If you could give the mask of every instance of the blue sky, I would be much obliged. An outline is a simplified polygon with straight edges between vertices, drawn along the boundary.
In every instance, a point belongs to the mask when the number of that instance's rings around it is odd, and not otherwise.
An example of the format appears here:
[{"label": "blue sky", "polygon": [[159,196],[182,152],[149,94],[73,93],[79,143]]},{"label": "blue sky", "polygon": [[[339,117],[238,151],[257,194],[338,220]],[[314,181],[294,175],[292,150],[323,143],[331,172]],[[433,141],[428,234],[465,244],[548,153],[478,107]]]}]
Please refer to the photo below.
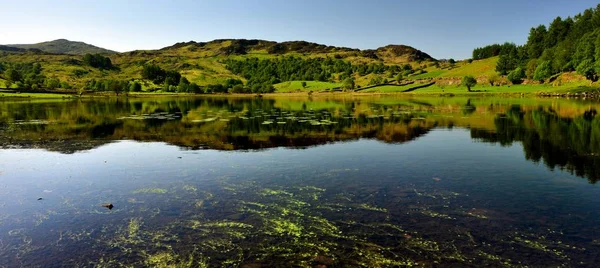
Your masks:
[{"label": "blue sky", "polygon": [[80,41],[123,52],[138,49],[156,49],[184,41],[206,41],[223,38],[264,39],[278,41],[303,40],[325,44],[364,49],[375,48],[389,44],[406,44],[422,50],[436,58],[450,58],[461,59],[470,57],[473,48],[493,43],[509,41],[521,44],[525,42],[530,28],[542,24],[548,24],[557,16],[565,17],[572,16],[599,3],[591,0],[428,0],[361,0],[334,1],[330,0],[227,0],[211,1],[195,0],[148,1],[132,0],[72,1],[60,0],[0,0],[1,13],[0,28],[0,44],[33,43],[63,38]]}]

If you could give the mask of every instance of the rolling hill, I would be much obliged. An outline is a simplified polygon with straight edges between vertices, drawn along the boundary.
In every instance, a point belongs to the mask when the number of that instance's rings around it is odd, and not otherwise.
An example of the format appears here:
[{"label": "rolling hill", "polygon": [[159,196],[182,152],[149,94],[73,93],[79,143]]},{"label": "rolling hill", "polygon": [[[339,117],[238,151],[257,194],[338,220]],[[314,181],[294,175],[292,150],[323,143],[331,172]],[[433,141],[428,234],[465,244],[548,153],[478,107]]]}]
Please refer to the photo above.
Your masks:
[{"label": "rolling hill", "polygon": [[[394,66],[409,65],[413,68],[423,68],[437,61],[426,53],[412,47],[400,45],[389,45],[378,49],[367,50],[330,46],[303,41],[276,42],[264,40],[224,39],[207,42],[183,42],[155,50],[140,50],[122,53],[117,53],[79,42],[73,42],[62,39],[33,45],[10,45],[0,48],[0,63],[13,64],[28,64],[39,63],[42,67],[41,75],[47,78],[56,78],[69,84],[74,88],[82,88],[88,81],[113,79],[122,80],[140,80],[143,67],[150,64],[156,65],[166,70],[177,71],[188,80],[201,86],[223,83],[230,79],[238,79],[246,82],[247,78],[228,69],[226,62],[230,60],[243,61],[247,59],[276,60],[293,57],[305,61],[313,60],[334,62],[339,61],[356,66],[363,65]],[[111,69],[98,69],[85,64],[82,54],[93,52],[112,52],[104,55],[110,59],[115,68]],[[341,83],[340,74],[332,71],[327,79],[331,83],[312,84],[320,86],[306,87],[319,91],[321,85],[329,87],[333,83]],[[355,72],[358,85],[368,82],[373,75],[369,76]],[[156,85],[149,81],[142,81],[145,88],[159,88],[163,85]],[[375,76],[388,77],[392,74],[388,71]],[[0,73],[0,79],[5,76]]]},{"label": "rolling hill", "polygon": [[43,42],[35,44],[11,44],[5,46],[24,49],[36,49],[44,52],[56,54],[83,55],[88,53],[91,54],[113,54],[118,52],[110,50],[91,45],[83,42],[72,41],[64,39],[60,39],[56,40]]}]

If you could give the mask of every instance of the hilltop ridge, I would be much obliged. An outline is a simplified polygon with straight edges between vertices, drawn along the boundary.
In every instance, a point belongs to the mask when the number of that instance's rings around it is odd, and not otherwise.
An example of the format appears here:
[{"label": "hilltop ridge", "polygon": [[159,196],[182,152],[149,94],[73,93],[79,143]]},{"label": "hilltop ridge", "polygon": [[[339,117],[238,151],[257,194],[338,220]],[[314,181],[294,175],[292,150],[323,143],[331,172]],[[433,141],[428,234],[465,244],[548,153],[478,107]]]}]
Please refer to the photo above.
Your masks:
[{"label": "hilltop ridge", "polygon": [[58,40],[49,41],[33,44],[10,44],[5,46],[23,49],[31,49],[38,50],[43,52],[59,54],[79,55],[90,54],[113,54],[117,52],[82,42],[76,41],[72,41],[65,39],[56,39]]}]

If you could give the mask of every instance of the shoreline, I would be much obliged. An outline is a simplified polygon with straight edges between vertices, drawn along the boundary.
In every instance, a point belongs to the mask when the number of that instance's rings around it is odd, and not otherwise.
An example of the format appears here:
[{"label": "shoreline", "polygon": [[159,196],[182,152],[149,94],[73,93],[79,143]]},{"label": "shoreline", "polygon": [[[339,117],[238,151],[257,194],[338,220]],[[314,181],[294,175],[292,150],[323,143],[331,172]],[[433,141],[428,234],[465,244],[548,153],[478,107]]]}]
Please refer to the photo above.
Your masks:
[{"label": "shoreline", "polygon": [[0,101],[15,99],[23,100],[30,99],[62,99],[66,100],[79,99],[92,99],[97,98],[101,99],[112,98],[141,98],[194,97],[222,97],[245,98],[253,98],[288,97],[292,98],[303,97],[321,97],[378,96],[411,97],[423,96],[424,97],[464,97],[468,96],[483,97],[487,96],[494,97],[521,97],[544,98],[551,98],[600,99],[600,89],[595,89],[595,91],[569,92],[545,92],[541,91],[531,92],[491,92],[487,91],[473,92],[357,92],[353,91],[343,92],[287,92],[258,94],[226,93],[195,94],[189,93],[133,93],[116,95],[109,92],[102,92],[79,95],[77,92],[22,92],[18,93],[8,92],[0,92]]}]

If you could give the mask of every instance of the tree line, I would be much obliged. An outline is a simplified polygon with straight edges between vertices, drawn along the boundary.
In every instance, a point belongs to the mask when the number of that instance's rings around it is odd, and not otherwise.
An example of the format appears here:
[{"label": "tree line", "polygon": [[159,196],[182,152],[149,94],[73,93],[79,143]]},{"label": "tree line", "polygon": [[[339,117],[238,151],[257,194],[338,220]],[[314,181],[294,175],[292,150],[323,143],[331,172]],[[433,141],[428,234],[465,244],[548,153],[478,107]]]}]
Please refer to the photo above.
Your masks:
[{"label": "tree line", "polygon": [[526,78],[543,81],[558,73],[574,71],[593,81],[597,81],[600,70],[600,4],[595,8],[591,8],[573,17],[564,18],[558,17],[551,22],[549,26],[541,25],[531,28],[526,44],[517,46],[513,43],[497,44],[475,49],[473,53],[473,59],[481,59],[496,56],[500,56],[495,70],[502,75],[506,75],[516,82]]},{"label": "tree line", "polygon": [[278,83],[289,81],[345,81],[349,83],[348,79],[356,73],[362,76],[370,74],[383,74],[387,73],[390,78],[394,78],[399,75],[408,75],[414,73],[412,66],[408,64],[402,66],[398,65],[385,65],[382,63],[360,64],[354,64],[340,59],[324,58],[303,58],[290,56],[273,59],[248,58],[243,60],[228,59],[223,62],[228,70],[237,75],[241,76],[247,80],[247,87],[254,92]]}]

